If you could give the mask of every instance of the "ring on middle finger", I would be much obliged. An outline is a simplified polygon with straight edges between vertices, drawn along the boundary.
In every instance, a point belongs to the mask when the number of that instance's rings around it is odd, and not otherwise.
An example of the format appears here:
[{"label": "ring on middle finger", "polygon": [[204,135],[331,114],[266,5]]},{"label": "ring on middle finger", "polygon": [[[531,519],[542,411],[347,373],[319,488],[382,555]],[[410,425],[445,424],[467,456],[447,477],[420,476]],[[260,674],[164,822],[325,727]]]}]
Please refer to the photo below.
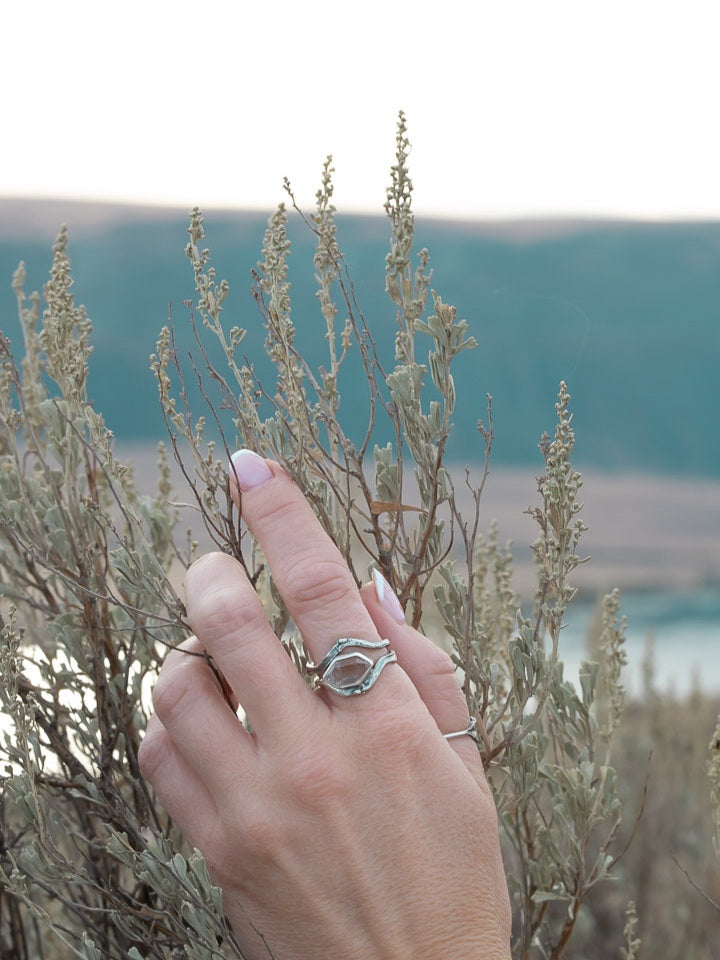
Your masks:
[{"label": "ring on middle finger", "polygon": [[339,695],[347,697],[365,693],[374,685],[383,669],[390,663],[397,662],[397,654],[389,649],[386,653],[375,661],[362,652],[342,652],[349,648],[356,648],[374,650],[386,649],[389,645],[389,640],[373,641],[359,638],[344,637],[338,639],[320,663],[309,663],[307,667],[308,671],[315,674],[315,686],[324,686]]}]

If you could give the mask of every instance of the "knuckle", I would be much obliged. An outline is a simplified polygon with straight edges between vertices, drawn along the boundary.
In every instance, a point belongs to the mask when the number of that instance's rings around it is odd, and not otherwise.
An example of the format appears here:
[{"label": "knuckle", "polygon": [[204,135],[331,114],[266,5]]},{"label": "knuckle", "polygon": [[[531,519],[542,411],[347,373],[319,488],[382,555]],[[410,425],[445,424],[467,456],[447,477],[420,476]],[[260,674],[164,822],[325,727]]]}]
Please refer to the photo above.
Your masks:
[{"label": "knuckle", "polygon": [[283,853],[292,842],[287,825],[288,817],[278,815],[274,803],[247,802],[241,811],[236,811],[225,833],[236,838],[229,848],[227,843],[219,849],[215,862],[215,874],[221,873],[224,864],[235,884],[243,875],[238,869],[238,863],[244,864],[249,879],[256,874],[259,867],[275,864],[282,860]]},{"label": "knuckle", "polygon": [[228,843],[228,837],[233,835],[237,828],[234,823],[230,829],[220,822],[216,822],[209,825],[205,822],[203,833],[196,845],[202,853],[213,882],[221,888],[237,885],[243,878],[242,866],[245,862],[243,856],[237,856],[238,851],[236,842]]},{"label": "knuckle", "polygon": [[253,815],[247,816],[243,824],[243,845],[245,856],[253,863],[273,861],[276,850],[283,846],[279,836],[281,829],[281,820],[271,820],[264,812],[259,812]]},{"label": "knuckle", "polygon": [[456,669],[449,654],[434,643],[428,650],[426,669],[426,673],[433,678],[440,680],[451,678],[456,683]]},{"label": "knuckle", "polygon": [[286,769],[285,777],[288,794],[301,808],[313,808],[332,809],[347,805],[353,789],[352,774],[343,761],[336,757],[315,753],[304,752],[296,756]]},{"label": "knuckle", "polygon": [[206,589],[203,593],[188,598],[188,618],[196,633],[221,633],[226,626],[231,623],[232,619],[230,590],[224,586],[216,586],[211,589]]},{"label": "knuckle", "polygon": [[433,644],[428,646],[427,652],[424,659],[423,669],[424,679],[432,688],[434,702],[437,708],[458,713],[458,723],[462,723],[463,717],[467,717],[467,707],[456,667],[449,654],[437,645]]},{"label": "knuckle", "polygon": [[152,780],[158,774],[164,763],[169,757],[172,745],[169,736],[162,725],[158,724],[148,729],[138,749],[137,761],[141,774],[148,780]]},{"label": "knuckle", "polygon": [[258,502],[254,502],[252,507],[255,523],[266,529],[278,525],[284,527],[287,522],[288,515],[292,510],[295,490],[291,487],[277,486],[272,497],[261,497]]},{"label": "knuckle", "polygon": [[382,745],[383,751],[381,755],[396,773],[401,769],[422,769],[428,761],[428,734],[426,725],[398,710],[394,715],[387,711],[377,724],[376,742]]},{"label": "knuckle", "polygon": [[233,622],[235,613],[234,592],[231,587],[221,583],[205,589],[199,594],[195,594],[188,598],[188,618],[196,633],[221,633]]},{"label": "knuckle", "polygon": [[257,628],[265,622],[260,601],[254,591],[239,592],[235,585],[219,584],[193,600],[188,615],[193,629],[211,646],[228,637],[232,637],[234,643],[246,630]]},{"label": "knuckle", "polygon": [[197,700],[197,685],[193,681],[193,675],[196,666],[193,662],[196,658],[187,656],[185,660],[174,664],[172,668],[161,671],[152,694],[153,706],[158,717],[163,725],[171,724],[184,714]]},{"label": "knuckle", "polygon": [[285,580],[287,596],[300,611],[347,602],[354,592],[355,586],[345,562],[339,556],[310,563],[307,558],[300,558],[292,562],[285,572]]}]

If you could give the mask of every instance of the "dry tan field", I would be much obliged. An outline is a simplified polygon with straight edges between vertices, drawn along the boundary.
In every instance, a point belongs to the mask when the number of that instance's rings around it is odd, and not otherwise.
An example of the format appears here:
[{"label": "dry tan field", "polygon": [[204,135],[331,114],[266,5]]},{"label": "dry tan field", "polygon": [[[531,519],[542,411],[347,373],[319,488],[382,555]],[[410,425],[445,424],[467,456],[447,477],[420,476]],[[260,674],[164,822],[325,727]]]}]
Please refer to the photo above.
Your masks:
[{"label": "dry tan field", "polygon": [[[580,515],[589,528],[582,539],[582,553],[591,559],[577,570],[574,580],[585,592],[601,592],[616,586],[622,589],[641,588],[681,589],[717,583],[720,590],[720,482],[589,471],[583,473],[583,509]],[[536,535],[536,524],[525,511],[538,503],[537,484],[532,469],[492,468],[483,494],[481,528],[487,530],[492,519],[498,520],[501,541],[511,540],[516,570],[516,587],[522,594],[532,589],[533,567],[530,545]],[[134,463],[140,488],[149,492],[154,488],[156,453],[154,444],[120,447],[121,458]],[[464,489],[464,467],[454,470],[457,491]],[[182,476],[176,475],[178,500],[185,500]]]}]

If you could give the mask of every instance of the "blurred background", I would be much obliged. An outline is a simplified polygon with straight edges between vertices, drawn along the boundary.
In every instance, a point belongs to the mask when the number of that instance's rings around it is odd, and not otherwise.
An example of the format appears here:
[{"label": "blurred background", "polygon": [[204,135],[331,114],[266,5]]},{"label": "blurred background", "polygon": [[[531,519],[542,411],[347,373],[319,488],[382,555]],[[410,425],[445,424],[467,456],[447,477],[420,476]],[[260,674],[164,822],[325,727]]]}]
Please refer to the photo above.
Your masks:
[{"label": "blurred background", "polygon": [[[492,394],[496,437],[486,507],[516,544],[517,563],[528,569],[532,523],[522,512],[533,500],[539,436],[554,426],[553,402],[561,377],[570,385],[577,433],[576,462],[586,475],[587,564],[580,578],[576,647],[598,590],[623,587],[633,643],[655,637],[660,683],[720,691],[720,377],[720,147],[715,120],[720,66],[714,49],[720,13],[714,2],[463,2],[431,3],[231,2],[129,2],[119,5],[38,2],[6,8],[1,46],[4,147],[0,175],[0,317],[9,335],[17,330],[10,280],[19,259],[27,263],[29,290],[42,288],[58,226],[68,223],[77,299],[86,305],[95,327],[91,396],[122,444],[140,448],[164,435],[147,360],[171,308],[183,346],[193,277],[183,254],[189,207],[203,208],[217,273],[231,282],[227,321],[248,327],[247,354],[260,363],[264,333],[249,289],[268,214],[284,199],[283,178],[289,176],[301,207],[311,211],[325,155],[333,154],[340,239],[364,310],[383,350],[392,350],[395,316],[383,291],[388,229],[382,215],[399,109],[408,116],[418,246],[430,249],[434,287],[466,317],[480,348],[463,356],[457,372],[461,405],[450,455],[458,464],[475,463],[483,453],[475,426]],[[309,233],[293,222],[291,270],[296,323],[308,354],[322,362]],[[361,428],[362,405],[345,404],[347,417]]]},{"label": "blurred background", "polygon": [[[671,849],[686,853],[699,873],[710,871],[708,845],[697,840],[708,817],[702,764],[720,689],[720,140],[717,135],[719,8],[715,2],[520,0],[516,2],[284,2],[126,0],[123,4],[36,1],[5,6],[0,51],[3,146],[0,174],[0,328],[17,343],[19,328],[10,279],[20,259],[28,266],[27,290],[42,288],[59,224],[68,223],[77,298],[93,319],[95,351],[88,388],[94,402],[150,486],[157,441],[164,436],[148,359],[171,311],[183,350],[191,342],[184,300],[192,296],[192,272],[184,254],[189,207],[201,206],[218,275],[230,281],[227,322],[248,328],[247,354],[260,365],[265,332],[251,294],[250,272],[260,258],[264,226],[289,176],[301,207],[311,212],[325,156],[334,157],[338,235],[363,309],[384,355],[391,357],[395,314],[384,294],[384,259],[390,232],[382,214],[399,109],[407,114],[418,247],[430,249],[434,288],[466,318],[480,348],[463,355],[457,371],[458,414],[450,456],[459,468],[483,457],[476,426],[491,393],[496,435],[484,511],[513,542],[520,590],[531,590],[533,522],[523,511],[536,500],[540,434],[554,429],[554,402],[560,378],[568,381],[575,416],[577,465],[585,476],[586,565],[578,571],[579,598],[569,617],[563,654],[570,674],[577,669],[599,593],[619,585],[628,622],[628,688],[648,708],[627,734],[628,793],[637,796],[649,743],[665,743],[665,770],[690,765],[646,812],[647,830],[626,875],[640,880],[641,915],[668,918],[668,924],[643,927],[652,956],[717,957],[707,920],[698,920],[698,899],[664,849],[649,856],[647,843],[675,823]],[[322,327],[313,288],[312,237],[292,220],[291,280],[298,337],[309,358],[323,361]],[[624,901],[610,894],[592,909],[615,938]],[[348,385],[344,397],[350,432],[362,410]],[[658,697],[670,706],[673,718],[657,712]]]}]

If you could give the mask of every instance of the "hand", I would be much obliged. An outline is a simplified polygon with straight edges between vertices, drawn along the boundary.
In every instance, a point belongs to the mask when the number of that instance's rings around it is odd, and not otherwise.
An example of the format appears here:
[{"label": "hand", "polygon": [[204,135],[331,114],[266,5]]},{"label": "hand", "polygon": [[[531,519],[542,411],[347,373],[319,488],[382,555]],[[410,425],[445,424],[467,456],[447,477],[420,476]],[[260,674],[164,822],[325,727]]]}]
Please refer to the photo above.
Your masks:
[{"label": "hand", "polygon": [[225,554],[208,554],[187,570],[186,611],[195,635],[185,647],[209,653],[251,721],[252,734],[240,724],[205,659],[174,651],[167,657],[154,692],[154,715],[139,753],[141,768],[190,844],[202,851],[214,880],[222,889],[225,909],[247,958],[286,960],[499,960],[509,959],[510,909],[499,847],[496,812],[475,743],[467,736],[447,741],[442,734],[465,729],[468,711],[449,657],[405,623],[398,600],[381,578],[359,592],[339,552],[321,528],[304,497],[278,465],[247,451],[234,457],[244,519],[262,547],[276,583],[314,660],[319,663],[339,637],[387,638],[399,661],[386,665],[373,688],[358,696],[343,697],[325,688],[313,692],[303,680],[271,630],[255,592],[239,563]]}]

